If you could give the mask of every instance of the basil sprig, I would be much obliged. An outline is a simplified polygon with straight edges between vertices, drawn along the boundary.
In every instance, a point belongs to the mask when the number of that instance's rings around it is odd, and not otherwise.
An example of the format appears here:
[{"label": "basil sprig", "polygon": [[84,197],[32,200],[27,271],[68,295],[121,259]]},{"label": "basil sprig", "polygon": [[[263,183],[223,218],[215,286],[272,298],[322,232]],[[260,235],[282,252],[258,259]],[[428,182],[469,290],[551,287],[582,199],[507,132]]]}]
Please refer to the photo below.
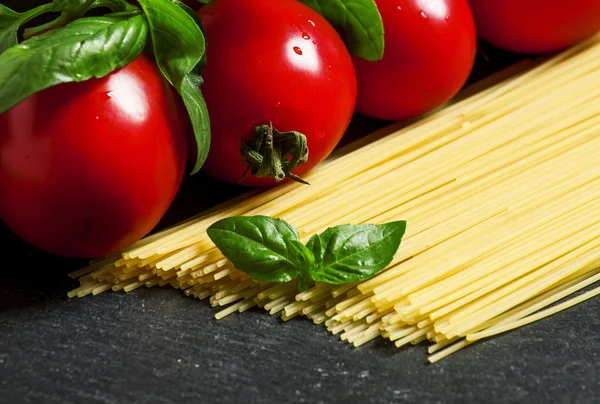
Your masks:
[{"label": "basil sprig", "polygon": [[105,16],[101,17],[88,17],[75,20],[63,28],[51,31],[39,36],[34,37],[8,49],[0,55],[0,114],[33,94],[56,84],[70,82],[80,82],[93,78],[100,78],[119,68],[123,67],[140,55],[145,46],[148,29],[144,18],[141,14],[126,18]]},{"label": "basil sprig", "polygon": [[406,221],[397,221],[378,225],[370,224],[352,225],[348,224],[329,228],[320,235],[314,235],[306,245],[302,244],[295,228],[283,220],[261,215],[257,216],[237,216],[223,219],[216,222],[207,229],[208,236],[222,253],[233,263],[236,268],[251,275],[255,280],[270,282],[287,282],[298,278],[298,289],[302,291],[310,287],[316,281],[332,284],[342,284],[365,280],[384,270],[391,262],[399,247],[406,228]]},{"label": "basil sprig", "polygon": [[210,123],[206,104],[200,89],[202,83],[201,72],[206,62],[206,43],[201,21],[194,11],[179,0],[138,0],[140,5],[144,11],[149,24],[154,54],[157,64],[164,76],[173,86],[181,96],[190,118],[196,140],[197,152],[196,162],[191,174],[195,174],[199,171],[207,157],[210,145]]}]

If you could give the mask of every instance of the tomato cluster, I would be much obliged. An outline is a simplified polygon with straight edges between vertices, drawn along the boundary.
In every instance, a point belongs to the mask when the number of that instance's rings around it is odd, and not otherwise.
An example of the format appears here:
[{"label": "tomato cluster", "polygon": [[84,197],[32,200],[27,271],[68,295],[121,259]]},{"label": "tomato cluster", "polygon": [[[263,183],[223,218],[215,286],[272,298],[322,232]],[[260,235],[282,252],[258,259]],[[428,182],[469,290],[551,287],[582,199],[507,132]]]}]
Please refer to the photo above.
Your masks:
[{"label": "tomato cluster", "polygon": [[[281,181],[303,181],[303,176],[329,156],[344,135],[355,112],[381,121],[414,118],[444,105],[456,95],[471,74],[477,51],[477,38],[510,52],[537,53],[559,51],[600,31],[600,0],[572,0],[568,7],[556,0],[374,0],[382,23],[383,56],[374,60],[352,52],[343,24],[355,18],[356,9],[338,7],[335,23],[299,0],[213,0],[202,6],[194,0],[184,1],[196,6],[208,46],[200,84],[210,119],[211,143],[202,171],[221,180],[251,186],[271,186]],[[81,82],[59,84],[40,91],[0,115],[0,218],[12,231],[32,245],[54,254],[75,257],[98,257],[126,248],[152,230],[163,216],[176,196],[188,163],[196,161],[196,144],[182,100],[149,56],[142,54],[129,64],[105,76]],[[352,2],[339,1],[328,3],[313,1],[323,9]],[[376,35],[363,26],[366,37]]]}]

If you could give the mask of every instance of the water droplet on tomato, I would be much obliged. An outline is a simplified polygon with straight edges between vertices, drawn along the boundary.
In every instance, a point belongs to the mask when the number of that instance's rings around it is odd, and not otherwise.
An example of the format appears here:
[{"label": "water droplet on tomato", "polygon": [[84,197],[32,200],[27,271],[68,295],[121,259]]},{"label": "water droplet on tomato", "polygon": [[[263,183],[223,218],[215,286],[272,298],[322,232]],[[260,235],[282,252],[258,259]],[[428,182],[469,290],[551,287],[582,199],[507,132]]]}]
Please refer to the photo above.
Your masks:
[{"label": "water droplet on tomato", "polygon": [[310,36],[305,32],[303,32],[302,37],[305,40],[309,40],[310,38]]},{"label": "water droplet on tomato", "polygon": [[281,102],[279,101],[277,103],[276,101],[276,106],[278,109],[281,105]]},{"label": "water droplet on tomato", "polygon": [[312,20],[308,20],[308,24],[309,22],[314,28],[316,26],[314,22]]},{"label": "water droplet on tomato", "polygon": [[297,46],[294,46],[293,49],[296,54],[301,55],[303,54],[302,50]]},{"label": "water droplet on tomato", "polygon": [[402,7],[401,6],[397,6],[397,9],[401,11],[402,9]]},{"label": "water droplet on tomato", "polygon": [[445,16],[445,20],[449,20],[449,16]]},{"label": "water droplet on tomato", "polygon": [[426,19],[428,18],[424,11],[421,11],[420,13],[422,17]]},{"label": "water droplet on tomato", "polygon": [[314,40],[311,42],[316,45],[316,41]]},{"label": "water droplet on tomato", "polygon": [[108,98],[112,98],[113,96],[113,92],[107,92],[106,94]]}]

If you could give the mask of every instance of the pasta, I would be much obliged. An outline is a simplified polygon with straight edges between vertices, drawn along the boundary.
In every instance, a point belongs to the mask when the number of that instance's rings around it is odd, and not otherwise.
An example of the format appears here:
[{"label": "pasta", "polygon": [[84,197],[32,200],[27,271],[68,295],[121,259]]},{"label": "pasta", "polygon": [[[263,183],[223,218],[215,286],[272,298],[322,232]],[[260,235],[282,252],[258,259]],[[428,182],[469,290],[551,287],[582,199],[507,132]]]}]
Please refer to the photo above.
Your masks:
[{"label": "pasta", "polygon": [[[600,280],[600,163],[596,156],[600,146],[600,37],[595,37],[551,58],[539,62],[525,61],[465,91],[461,99],[441,110],[409,124],[396,124],[341,150],[304,178],[313,185],[290,183],[263,192],[253,191],[143,240],[123,252],[94,262],[71,276],[80,280],[80,287],[68,293],[70,297],[165,285],[182,289],[186,295],[209,300],[219,318],[257,306],[286,320],[303,315],[357,347],[379,337],[393,341],[398,347],[430,340],[429,362],[435,362],[474,342],[534,322],[600,294],[600,286],[568,300],[563,300]],[[406,220],[409,226],[401,247],[389,268],[365,282],[338,286],[319,283],[307,291],[298,294],[295,282],[271,284],[256,281],[233,267],[212,244],[205,231],[210,224],[229,215],[268,215],[285,219],[298,228],[302,240],[331,226],[347,223],[382,223],[392,220]]]}]

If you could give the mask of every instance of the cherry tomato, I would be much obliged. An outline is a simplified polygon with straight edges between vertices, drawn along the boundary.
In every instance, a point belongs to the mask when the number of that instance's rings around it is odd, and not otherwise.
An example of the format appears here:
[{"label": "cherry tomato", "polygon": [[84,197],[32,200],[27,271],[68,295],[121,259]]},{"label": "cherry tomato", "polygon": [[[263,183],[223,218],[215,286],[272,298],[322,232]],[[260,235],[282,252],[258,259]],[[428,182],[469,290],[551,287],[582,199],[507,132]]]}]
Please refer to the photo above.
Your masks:
[{"label": "cherry tomato", "polygon": [[[211,148],[203,170],[218,179],[233,183],[239,183],[249,165],[242,161],[240,150],[243,143],[252,139],[255,126],[272,124],[279,132],[298,131],[306,136],[308,149],[308,161],[298,166],[292,173],[301,176],[321,162],[330,154],[345,133],[353,113],[356,97],[356,81],[352,60],[340,36],[324,18],[307,6],[295,0],[216,0],[198,10],[207,35],[207,65],[203,72],[204,82],[202,89],[207,105],[211,122]],[[249,175],[240,183],[251,186],[269,186],[277,183],[272,178]]]},{"label": "cherry tomato", "polygon": [[171,90],[151,60],[141,56],[125,67],[99,79],[56,85],[31,96],[0,116],[0,217],[14,233],[37,248],[56,255],[81,258],[91,258],[106,255],[132,244],[145,235],[158,223],[170,205],[178,189],[184,173],[186,158],[186,135]]},{"label": "cherry tomato", "polygon": [[476,36],[473,18],[466,0],[376,0],[384,25],[385,35],[384,55],[382,60],[370,62],[358,58],[354,58],[358,84],[357,111],[362,114],[374,118],[386,120],[408,119],[430,111],[449,101],[461,88],[467,80],[473,66],[476,54]]},{"label": "cherry tomato", "polygon": [[562,0],[469,0],[475,20],[478,34],[480,38],[502,49],[519,53],[529,53],[533,54],[557,51],[572,45],[590,36],[600,30],[600,0],[574,0],[566,2]]}]

